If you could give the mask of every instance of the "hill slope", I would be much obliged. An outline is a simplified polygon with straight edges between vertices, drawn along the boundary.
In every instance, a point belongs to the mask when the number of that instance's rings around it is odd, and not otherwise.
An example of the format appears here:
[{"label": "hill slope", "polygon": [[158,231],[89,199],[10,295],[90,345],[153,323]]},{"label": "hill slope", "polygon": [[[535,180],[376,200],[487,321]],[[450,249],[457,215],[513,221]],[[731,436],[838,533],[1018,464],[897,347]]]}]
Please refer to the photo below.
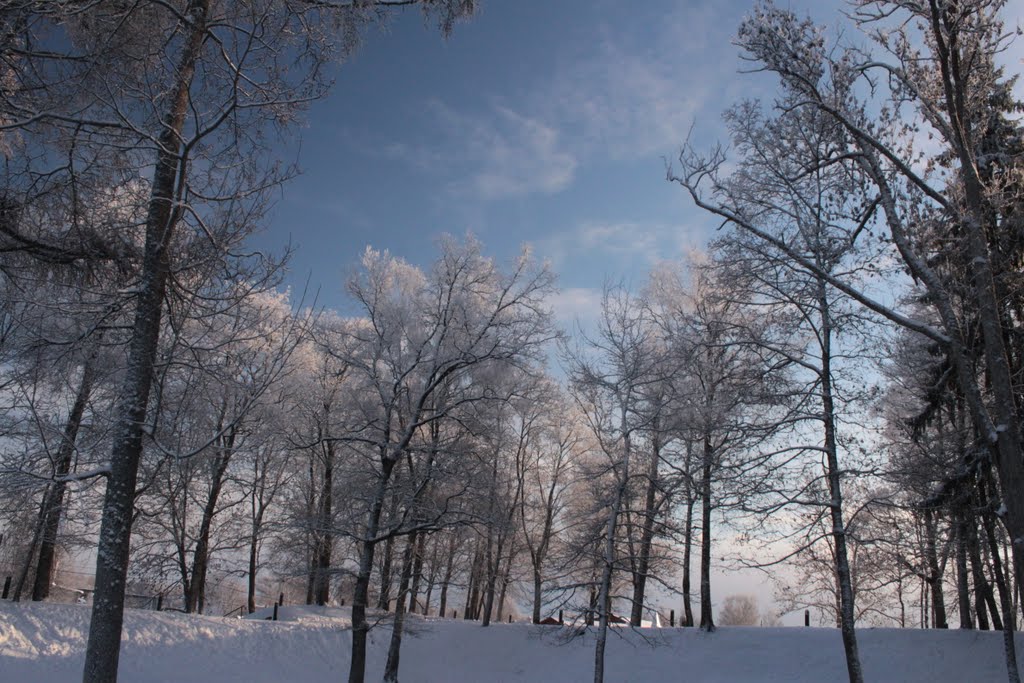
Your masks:
[{"label": "hill slope", "polygon": [[[348,619],[343,611],[285,607],[280,621],[245,620],[128,610],[121,659],[121,683],[151,683],[191,681],[291,683],[346,681],[349,650]],[[840,635],[836,629],[724,627],[710,636],[693,629],[616,629],[610,639],[606,662],[606,681],[784,681],[789,683],[839,681],[846,679]],[[569,629],[505,623],[485,629],[468,622],[412,618],[402,653],[401,680],[405,683],[527,683],[566,683],[592,680],[593,635],[566,638]],[[858,632],[866,680],[932,683],[938,681],[1005,681],[1001,634],[976,632],[867,629]],[[87,606],[4,603],[0,603],[0,680],[26,683],[80,681],[89,611]],[[390,631],[383,625],[372,631],[368,681],[380,680]]]}]

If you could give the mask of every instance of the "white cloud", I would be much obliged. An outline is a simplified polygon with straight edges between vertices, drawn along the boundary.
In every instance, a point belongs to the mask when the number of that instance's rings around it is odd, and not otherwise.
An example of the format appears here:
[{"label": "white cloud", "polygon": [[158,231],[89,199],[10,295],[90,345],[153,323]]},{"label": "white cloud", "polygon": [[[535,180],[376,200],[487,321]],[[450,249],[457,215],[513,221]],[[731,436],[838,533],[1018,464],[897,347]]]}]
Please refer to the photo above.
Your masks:
[{"label": "white cloud", "polygon": [[665,259],[678,259],[704,242],[704,235],[679,223],[606,222],[588,221],[571,230],[560,231],[536,244],[536,253],[543,258],[549,259],[556,268],[582,260],[620,262],[624,260],[636,261],[648,268]]},{"label": "white cloud", "polygon": [[570,329],[578,324],[586,330],[599,318],[603,294],[601,289],[578,287],[570,287],[562,290],[548,300],[557,321],[562,328]]},{"label": "white cloud", "polygon": [[563,144],[558,130],[536,118],[524,115],[498,103],[492,103],[483,113],[470,113],[456,110],[437,99],[427,102],[426,109],[437,127],[437,141],[430,145],[416,145],[392,141],[380,149],[386,156],[408,162],[425,171],[442,172],[456,179],[449,182],[449,189],[458,195],[487,200],[500,199],[537,192],[551,194],[561,191],[572,182],[577,166],[577,159]]},{"label": "white cloud", "polygon": [[622,45],[607,41],[601,45],[597,60],[580,60],[557,73],[544,98],[551,110],[550,116],[577,133],[576,143],[589,156],[603,156],[616,160],[626,160],[656,155],[671,155],[683,140],[706,96],[704,88],[692,81],[686,84],[671,60],[659,61],[643,54],[630,53]]},{"label": "white cloud", "polygon": [[653,261],[658,258],[659,246],[670,229],[663,225],[646,226],[633,222],[621,222],[617,223],[586,223],[577,230],[578,243],[581,247],[592,250],[600,250],[613,254],[631,254],[643,256],[647,260]]},{"label": "white cloud", "polygon": [[489,125],[476,120],[477,127],[468,141],[471,158],[478,161],[480,168],[472,177],[470,183],[473,190],[483,199],[495,199],[538,191],[549,194],[555,193],[567,187],[572,181],[577,165],[576,156],[562,148],[558,131],[536,119],[521,115],[504,106],[493,106],[495,117]]},{"label": "white cloud", "polygon": [[[615,161],[672,157],[700,114],[705,122],[717,126],[722,84],[733,72],[735,49],[727,41],[734,27],[722,28],[717,4],[709,1],[700,7],[688,2],[653,25],[641,19],[629,27],[605,25],[582,41],[568,41],[550,72],[541,76],[522,93],[504,93],[481,108],[470,109],[434,99],[425,103],[426,118],[435,130],[430,142],[391,141],[378,147],[381,153],[447,179],[449,189],[457,196],[491,200],[534,194],[556,194],[571,185],[580,166],[604,159]],[[703,111],[710,104],[713,111]]]},{"label": "white cloud", "polygon": [[575,47],[555,70],[549,82],[541,86],[537,98],[544,114],[575,133],[574,141],[588,157],[601,156],[615,160],[630,160],[664,156],[672,158],[694,124],[717,126],[721,109],[734,93],[727,92],[722,84],[735,81],[736,48],[729,43],[736,26],[722,21],[723,9],[721,1],[679,3],[674,11],[659,15],[642,16],[628,26],[605,25],[592,41]]}]

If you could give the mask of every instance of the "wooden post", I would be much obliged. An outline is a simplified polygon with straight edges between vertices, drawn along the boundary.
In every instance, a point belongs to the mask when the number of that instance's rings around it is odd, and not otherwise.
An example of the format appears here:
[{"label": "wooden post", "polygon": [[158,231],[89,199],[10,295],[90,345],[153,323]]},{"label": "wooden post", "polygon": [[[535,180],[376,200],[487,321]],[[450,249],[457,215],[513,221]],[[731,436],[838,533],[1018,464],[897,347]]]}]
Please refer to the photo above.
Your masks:
[{"label": "wooden post", "polygon": [[809,627],[810,624],[809,609],[805,609],[804,619],[804,623],[805,627]]},{"label": "wooden post", "polygon": [[279,599],[278,604],[283,607],[283,603],[284,595],[282,591],[279,596]]},{"label": "wooden post", "polygon": [[161,594],[157,596],[157,603],[156,610],[158,611],[162,611],[162,608],[164,596]]},{"label": "wooden post", "polygon": [[675,613],[673,608],[671,611],[670,609],[670,627],[675,627]]},{"label": "wooden post", "polygon": [[2,594],[0,597],[0,599],[8,599],[12,581],[12,577],[8,575],[5,579]]},{"label": "wooden post", "polygon": [[511,613],[508,617],[508,623],[511,624],[512,622],[512,617]]},{"label": "wooden post", "polygon": [[564,625],[563,612],[562,608],[559,611],[559,616],[558,621],[559,625]]},{"label": "wooden post", "polygon": [[344,607],[345,605],[345,600],[343,597],[340,601],[340,606]]},{"label": "wooden post", "polygon": [[272,621],[277,621],[278,619],[278,612],[279,606],[276,602],[273,607],[273,612]]},{"label": "wooden post", "polygon": [[453,614],[452,618],[455,619],[457,619],[457,610],[454,610],[453,608]]}]

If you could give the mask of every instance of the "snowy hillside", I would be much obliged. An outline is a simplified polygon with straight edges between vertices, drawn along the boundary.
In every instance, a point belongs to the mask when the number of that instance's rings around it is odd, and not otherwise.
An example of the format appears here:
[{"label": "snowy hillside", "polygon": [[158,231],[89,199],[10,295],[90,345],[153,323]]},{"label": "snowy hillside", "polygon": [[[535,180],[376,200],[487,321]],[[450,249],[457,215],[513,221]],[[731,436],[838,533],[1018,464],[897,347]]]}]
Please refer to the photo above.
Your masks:
[{"label": "snowy hillside", "polygon": [[[342,681],[347,677],[349,639],[344,611],[285,607],[280,621],[244,620],[128,610],[119,679],[124,683],[151,683],[189,681],[292,683]],[[692,629],[617,630],[609,642],[606,681],[784,681],[792,683],[845,680],[845,669],[839,632],[834,629],[724,627],[711,636]],[[404,682],[566,683],[589,680],[592,674],[593,636],[565,639],[566,629],[506,623],[485,629],[470,622],[426,620],[409,617],[410,634],[403,644],[401,678]],[[1000,633],[978,632],[870,629],[859,632],[866,681],[1005,681]],[[1,603],[0,608],[0,680],[23,683],[79,681],[89,612],[85,606]],[[389,631],[384,625],[373,631],[368,679],[380,681]]]}]

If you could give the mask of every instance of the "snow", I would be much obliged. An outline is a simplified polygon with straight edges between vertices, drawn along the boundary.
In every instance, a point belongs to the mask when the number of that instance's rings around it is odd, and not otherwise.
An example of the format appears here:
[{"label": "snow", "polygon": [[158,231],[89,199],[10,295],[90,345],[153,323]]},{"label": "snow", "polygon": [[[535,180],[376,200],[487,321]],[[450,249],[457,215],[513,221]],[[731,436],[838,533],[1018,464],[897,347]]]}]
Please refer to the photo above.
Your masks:
[{"label": "snow", "polygon": [[[287,606],[280,610],[281,621],[193,616],[175,613],[127,610],[119,680],[123,683],[195,681],[297,683],[346,680],[348,668],[349,640],[347,611]],[[846,680],[840,632],[836,629],[723,627],[711,635],[692,629],[613,629],[607,642],[606,681],[782,681],[800,683]],[[483,681],[498,683],[563,683],[592,680],[594,633],[571,639],[564,637],[572,629],[521,624],[494,624],[487,629],[471,622],[408,617],[399,679],[406,683],[457,683]],[[1000,632],[877,629],[857,631],[867,681],[1006,681]],[[0,608],[0,679],[22,683],[80,681],[89,613],[88,605],[1,603]],[[367,681],[381,680],[390,631],[385,624],[371,631]]]}]

